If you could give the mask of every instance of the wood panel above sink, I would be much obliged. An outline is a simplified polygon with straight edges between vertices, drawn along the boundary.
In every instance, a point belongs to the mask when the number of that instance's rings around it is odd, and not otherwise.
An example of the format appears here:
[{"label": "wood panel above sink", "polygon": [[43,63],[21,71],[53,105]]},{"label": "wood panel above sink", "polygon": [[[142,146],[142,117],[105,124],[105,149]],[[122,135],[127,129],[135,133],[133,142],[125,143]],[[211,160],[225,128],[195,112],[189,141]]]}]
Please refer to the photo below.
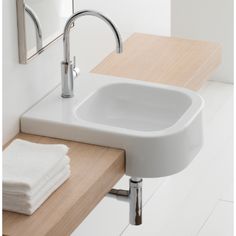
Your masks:
[{"label": "wood panel above sink", "polygon": [[135,33],[124,43],[124,52],[120,54],[113,53],[109,55],[98,65],[91,71],[94,73],[110,75],[119,77],[123,77],[132,79],[143,80],[156,83],[160,83],[185,87],[194,90],[198,90],[210,77],[220,64],[221,62],[221,46],[217,43],[203,41],[184,39],[172,37],[166,37]]}]

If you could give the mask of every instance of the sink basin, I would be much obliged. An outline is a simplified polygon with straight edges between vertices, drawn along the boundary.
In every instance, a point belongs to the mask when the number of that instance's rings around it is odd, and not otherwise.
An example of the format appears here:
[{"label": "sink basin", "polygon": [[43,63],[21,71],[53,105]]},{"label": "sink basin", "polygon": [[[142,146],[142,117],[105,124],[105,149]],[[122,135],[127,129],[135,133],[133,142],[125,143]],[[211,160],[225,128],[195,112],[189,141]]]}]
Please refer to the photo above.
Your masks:
[{"label": "sink basin", "polygon": [[22,132],[89,143],[99,145],[117,148],[124,149],[126,154],[126,174],[130,176],[143,178],[167,176],[178,172],[184,169],[193,159],[201,148],[203,140],[202,127],[202,111],[204,102],[198,94],[183,88],[156,84],[145,82],[107,76],[88,74],[79,77],[75,83],[75,96],[70,99],[64,99],[60,97],[60,86],[56,89],[21,117],[21,128]]},{"label": "sink basin", "polygon": [[132,135],[149,135],[153,132],[164,130],[173,126],[190,107],[192,102],[190,97],[180,92],[166,89],[156,88],[146,85],[139,85],[127,83],[119,83],[105,86],[101,88],[77,108],[76,113],[77,118],[91,122],[91,125],[105,125],[104,129],[110,128],[114,131],[120,132],[118,128],[123,128],[122,133],[126,133]]}]

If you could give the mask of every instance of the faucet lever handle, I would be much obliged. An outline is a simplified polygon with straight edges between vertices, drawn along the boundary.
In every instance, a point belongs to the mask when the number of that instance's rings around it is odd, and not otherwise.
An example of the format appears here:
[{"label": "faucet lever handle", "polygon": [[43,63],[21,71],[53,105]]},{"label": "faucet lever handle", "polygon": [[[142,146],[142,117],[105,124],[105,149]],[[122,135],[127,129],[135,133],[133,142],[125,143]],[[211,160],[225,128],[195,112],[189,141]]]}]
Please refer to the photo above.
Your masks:
[{"label": "faucet lever handle", "polygon": [[73,69],[77,68],[76,67],[76,56],[73,56]]},{"label": "faucet lever handle", "polygon": [[78,67],[76,67],[76,58],[77,57],[73,56],[73,63],[72,61],[73,65],[72,63],[73,73],[73,77],[75,78],[79,75],[80,71]]}]

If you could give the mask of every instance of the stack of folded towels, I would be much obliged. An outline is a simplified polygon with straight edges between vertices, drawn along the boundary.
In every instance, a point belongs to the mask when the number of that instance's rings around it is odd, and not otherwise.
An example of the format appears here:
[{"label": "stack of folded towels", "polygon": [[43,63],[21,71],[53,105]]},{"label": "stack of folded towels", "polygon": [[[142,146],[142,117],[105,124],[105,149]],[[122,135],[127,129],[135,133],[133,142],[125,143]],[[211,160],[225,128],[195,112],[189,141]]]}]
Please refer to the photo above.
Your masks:
[{"label": "stack of folded towels", "polygon": [[70,171],[69,158],[67,157],[68,147],[60,144],[38,144],[16,139],[4,150],[3,155],[3,209],[28,215],[33,214],[48,197],[70,177]]}]

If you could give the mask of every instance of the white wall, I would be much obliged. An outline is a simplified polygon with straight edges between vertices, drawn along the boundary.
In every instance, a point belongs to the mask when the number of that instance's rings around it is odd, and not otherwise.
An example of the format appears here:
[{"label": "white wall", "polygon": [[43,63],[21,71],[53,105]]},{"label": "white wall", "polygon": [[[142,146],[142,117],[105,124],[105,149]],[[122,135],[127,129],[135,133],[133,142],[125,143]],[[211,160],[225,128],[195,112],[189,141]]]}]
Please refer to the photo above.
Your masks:
[{"label": "white wall", "polygon": [[59,82],[60,76],[60,61],[62,57],[61,51],[62,53],[61,43],[56,43],[48,50],[29,64],[27,65],[22,65],[18,63],[18,47],[17,32],[16,9],[16,4],[15,0],[3,0],[3,75],[3,143],[7,141],[19,132],[19,116],[25,111],[49,91]]},{"label": "white wall", "polygon": [[171,35],[176,36],[220,42],[223,48],[223,60],[222,64],[217,72],[214,77],[215,81],[216,80],[233,83],[233,4],[234,0],[173,0],[171,4]]},{"label": "white wall", "polygon": [[[160,35],[170,35],[170,0],[109,0],[111,1],[103,0],[76,0],[75,8],[78,10],[89,9],[95,10],[101,12],[108,17],[115,23],[121,34],[123,41],[134,32],[139,32]],[[75,28],[72,34],[72,51],[75,52],[81,71],[89,71],[107,54],[115,49],[115,43],[114,36],[109,27],[101,21],[102,20],[87,16],[77,20]]]},{"label": "white wall", "polygon": [[113,0],[108,1],[106,0],[78,0],[76,5],[77,9],[93,9],[102,12],[113,20],[117,25],[123,34],[125,33],[128,34],[135,32],[140,32],[153,34],[166,35],[170,35],[170,0]]},{"label": "white wall", "polygon": [[[16,135],[19,131],[19,119],[21,115],[60,82],[60,63],[62,59],[62,40],[58,41],[42,54],[27,65],[20,65],[18,62],[18,52],[17,29],[15,0],[3,0],[3,83],[3,143],[5,143]],[[76,0],[77,6],[79,5],[79,9],[90,8],[101,11],[112,19],[117,25],[124,39],[135,31],[156,34],[168,35],[170,32],[170,0],[129,0],[111,1],[99,0],[95,1],[83,0]],[[89,17],[85,17],[79,20],[77,25],[73,30],[71,39],[72,43],[72,54],[77,55],[77,61],[82,72],[86,72],[91,69],[115,47],[114,37],[109,28],[100,20]]]}]

